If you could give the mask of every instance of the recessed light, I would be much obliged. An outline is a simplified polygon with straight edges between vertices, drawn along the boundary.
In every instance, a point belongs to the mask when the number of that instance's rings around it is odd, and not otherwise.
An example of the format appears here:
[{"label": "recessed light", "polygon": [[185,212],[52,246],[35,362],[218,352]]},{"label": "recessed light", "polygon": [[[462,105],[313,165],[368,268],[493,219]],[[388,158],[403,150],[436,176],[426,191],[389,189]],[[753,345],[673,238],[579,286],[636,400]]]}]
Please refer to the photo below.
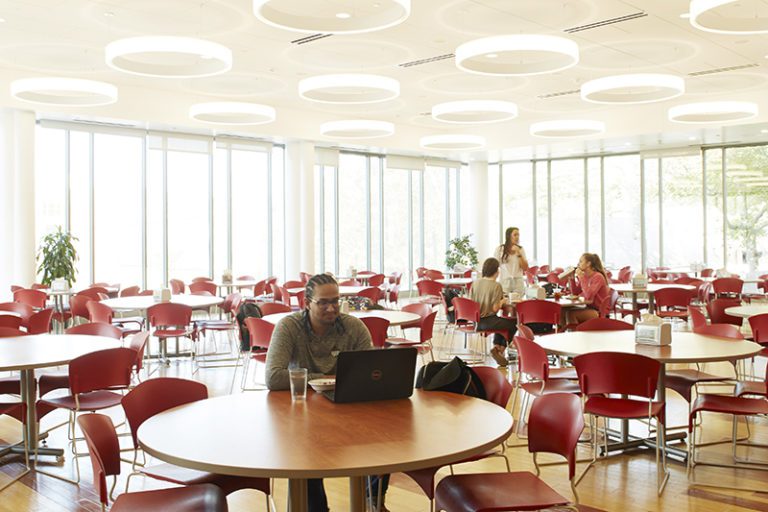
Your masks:
[{"label": "recessed light", "polygon": [[347,19],[351,18],[351,14],[346,12],[340,12],[335,14],[336,18],[341,19]]},{"label": "recessed light", "polygon": [[694,136],[689,136],[688,139],[690,141],[695,141],[696,139],[696,137]]},{"label": "recessed light", "polygon": [[763,129],[759,131],[761,132],[759,133],[764,133],[762,134],[768,133],[768,129]]},{"label": "recessed light", "polygon": [[487,58],[492,59],[498,58],[498,54],[494,53],[490,53],[484,56]]},{"label": "recessed light", "polygon": [[6,21],[6,19],[4,18],[0,18],[0,23],[5,23]]}]

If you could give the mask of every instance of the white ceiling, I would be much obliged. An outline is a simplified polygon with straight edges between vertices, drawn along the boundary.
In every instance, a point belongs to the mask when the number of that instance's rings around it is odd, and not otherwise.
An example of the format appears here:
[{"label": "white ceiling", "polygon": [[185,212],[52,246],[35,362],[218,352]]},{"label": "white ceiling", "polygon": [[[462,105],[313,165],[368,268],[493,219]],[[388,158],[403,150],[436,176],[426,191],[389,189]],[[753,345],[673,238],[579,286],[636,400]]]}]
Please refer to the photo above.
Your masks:
[{"label": "white ceiling", "polygon": [[[327,145],[338,143],[319,134],[321,122],[351,118],[387,120],[397,125],[393,136],[373,140],[366,147],[376,151],[406,153],[421,152],[417,143],[420,136],[444,133],[471,133],[487,137],[487,151],[458,155],[463,158],[505,158],[559,156],[582,152],[627,151],[660,147],[768,140],[767,68],[768,36],[733,36],[709,34],[695,29],[681,16],[689,8],[686,0],[489,0],[413,0],[411,17],[399,26],[368,34],[334,35],[301,45],[291,42],[307,35],[263,25],[252,13],[251,0],[0,0],[0,90],[0,106],[38,110],[38,117],[110,121],[146,127],[247,135],[278,141],[301,138]],[[525,77],[489,77],[461,72],[451,58],[408,68],[398,64],[452,53],[459,44],[484,36],[521,33],[567,36],[579,44],[582,59],[576,67],[554,74]],[[234,51],[234,67],[229,73],[202,79],[143,78],[114,71],[104,64],[104,46],[113,40],[138,35],[168,35],[198,37],[224,44]],[[635,106],[603,106],[582,102],[577,92],[551,97],[541,97],[576,90],[587,80],[624,72],[663,72],[686,77],[687,94],[665,102]],[[67,76],[107,81],[118,86],[121,99],[114,105],[84,109],[36,107],[12,99],[7,86],[13,79],[37,76]],[[297,84],[303,77],[333,72],[361,72],[385,75],[400,80],[402,93],[398,99],[373,105],[339,106],[315,104],[298,98]],[[755,100],[762,113],[747,126],[694,128],[666,121],[666,110],[674,104],[710,100]],[[195,102],[216,100],[248,101],[273,105],[277,110],[277,122],[252,128],[214,129],[188,118],[188,107]],[[513,121],[482,126],[459,127],[434,121],[428,114],[434,103],[463,99],[497,99],[518,102],[521,114]],[[531,122],[566,118],[587,118],[605,121],[608,131],[602,136],[554,144],[527,134]],[[647,14],[638,18],[568,34],[567,29],[636,13]],[[323,0],[304,0],[307,9],[322,8]],[[693,76],[703,71],[733,67],[745,68]],[[768,10],[766,2],[758,1],[758,8]]]}]

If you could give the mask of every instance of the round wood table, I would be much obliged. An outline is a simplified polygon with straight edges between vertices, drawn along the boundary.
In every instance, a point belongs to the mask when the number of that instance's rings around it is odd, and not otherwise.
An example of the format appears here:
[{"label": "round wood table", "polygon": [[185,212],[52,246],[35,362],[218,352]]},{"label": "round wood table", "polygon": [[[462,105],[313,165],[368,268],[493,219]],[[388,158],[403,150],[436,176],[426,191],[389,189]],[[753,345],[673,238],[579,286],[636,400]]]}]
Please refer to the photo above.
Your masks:
[{"label": "round wood table", "polygon": [[[689,285],[662,283],[649,283],[646,288],[637,288],[632,285],[632,283],[614,283],[609,284],[610,288],[622,294],[631,294],[632,300],[632,306],[633,310],[637,311],[637,295],[640,293],[647,293],[649,298],[649,312],[651,313],[655,312],[654,293],[657,291],[664,288],[677,288],[687,290],[696,290],[695,286]],[[633,314],[633,322],[637,321],[636,318]]]},{"label": "round wood table", "polygon": [[[368,311],[350,311],[349,315],[354,316],[358,318],[373,317],[383,318],[390,321],[390,326],[397,326],[418,320],[421,317],[417,314],[403,311],[389,310],[370,310]],[[263,319],[275,325],[284,318],[294,313],[276,313],[264,316]]]},{"label": "round wood table", "polygon": [[752,316],[768,313],[768,304],[752,304],[748,305],[730,307],[725,309],[724,312],[729,315],[747,319]]},{"label": "round wood table", "polygon": [[220,293],[224,290],[239,289],[248,288],[252,288],[261,281],[253,279],[255,280],[233,280],[230,282],[225,282],[218,280],[213,281],[216,286],[220,289]]},{"label": "round wood table", "polygon": [[[21,371],[21,397],[26,406],[26,423],[24,427],[24,433],[32,451],[37,445],[38,431],[35,403],[36,398],[35,369],[66,365],[73,359],[92,352],[121,346],[121,342],[109,337],[84,335],[43,334],[17,337],[0,338],[0,371]],[[40,448],[39,454],[61,456],[64,450],[49,448]]]},{"label": "round wood table", "polygon": [[[104,300],[101,302],[116,311],[140,311],[144,312],[153,305],[160,303],[151,296],[130,296]],[[205,295],[180,294],[171,296],[171,303],[182,304],[195,308],[201,308],[214,306],[222,303],[224,299],[220,297]]]},{"label": "round wood table", "polygon": [[472,282],[472,278],[458,277],[448,278],[436,279],[435,281],[442,284],[446,286],[461,286],[465,287]]},{"label": "round wood table", "polygon": [[289,500],[291,512],[305,512],[307,508],[306,479],[328,477],[350,477],[350,511],[363,511],[363,477],[444,465],[495,447],[511,434],[512,418],[507,411],[490,402],[450,393],[415,391],[410,399],[342,404],[335,404],[310,389],[305,402],[292,403],[289,391],[229,395],[195,402],[164,412],[149,419],[139,428],[138,439],[143,449],[152,456],[183,467],[230,475],[289,479]]}]

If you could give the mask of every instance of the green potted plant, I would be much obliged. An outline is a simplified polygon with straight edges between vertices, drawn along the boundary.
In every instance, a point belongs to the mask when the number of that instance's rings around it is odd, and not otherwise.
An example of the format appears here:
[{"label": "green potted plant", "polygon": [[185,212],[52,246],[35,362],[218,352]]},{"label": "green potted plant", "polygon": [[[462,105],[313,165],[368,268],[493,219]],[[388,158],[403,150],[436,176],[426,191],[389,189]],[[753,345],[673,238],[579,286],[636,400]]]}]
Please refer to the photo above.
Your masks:
[{"label": "green potted plant", "polygon": [[64,232],[61,226],[58,226],[56,231],[50,233],[43,238],[38,251],[37,258],[39,265],[37,271],[42,274],[41,283],[50,287],[54,280],[63,280],[59,282],[66,282],[68,287],[71,287],[75,279],[76,270],[74,264],[78,257],[76,250],[73,244],[77,239],[68,232]]},{"label": "green potted plant", "polygon": [[478,255],[477,251],[472,245],[470,241],[471,234],[462,237],[458,237],[449,241],[449,247],[446,253],[446,257],[445,262],[448,269],[455,269],[458,267],[473,268],[478,264]]}]

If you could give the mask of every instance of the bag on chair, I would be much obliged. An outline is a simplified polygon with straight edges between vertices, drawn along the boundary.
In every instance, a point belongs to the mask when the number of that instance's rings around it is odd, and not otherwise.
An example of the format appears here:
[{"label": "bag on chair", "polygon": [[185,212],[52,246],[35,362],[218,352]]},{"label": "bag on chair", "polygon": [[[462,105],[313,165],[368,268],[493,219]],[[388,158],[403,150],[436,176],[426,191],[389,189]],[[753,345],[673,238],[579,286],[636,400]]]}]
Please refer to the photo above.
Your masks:
[{"label": "bag on chair", "polygon": [[483,399],[488,398],[482,382],[475,372],[460,357],[455,357],[451,362],[431,362],[421,368],[417,377],[415,387],[429,391],[442,391],[466,395]]},{"label": "bag on chair", "polygon": [[250,350],[250,337],[249,332],[245,324],[245,318],[250,317],[261,318],[263,315],[261,309],[256,303],[250,302],[243,302],[236,316],[236,319],[239,327],[241,338],[241,351],[246,351]]}]

